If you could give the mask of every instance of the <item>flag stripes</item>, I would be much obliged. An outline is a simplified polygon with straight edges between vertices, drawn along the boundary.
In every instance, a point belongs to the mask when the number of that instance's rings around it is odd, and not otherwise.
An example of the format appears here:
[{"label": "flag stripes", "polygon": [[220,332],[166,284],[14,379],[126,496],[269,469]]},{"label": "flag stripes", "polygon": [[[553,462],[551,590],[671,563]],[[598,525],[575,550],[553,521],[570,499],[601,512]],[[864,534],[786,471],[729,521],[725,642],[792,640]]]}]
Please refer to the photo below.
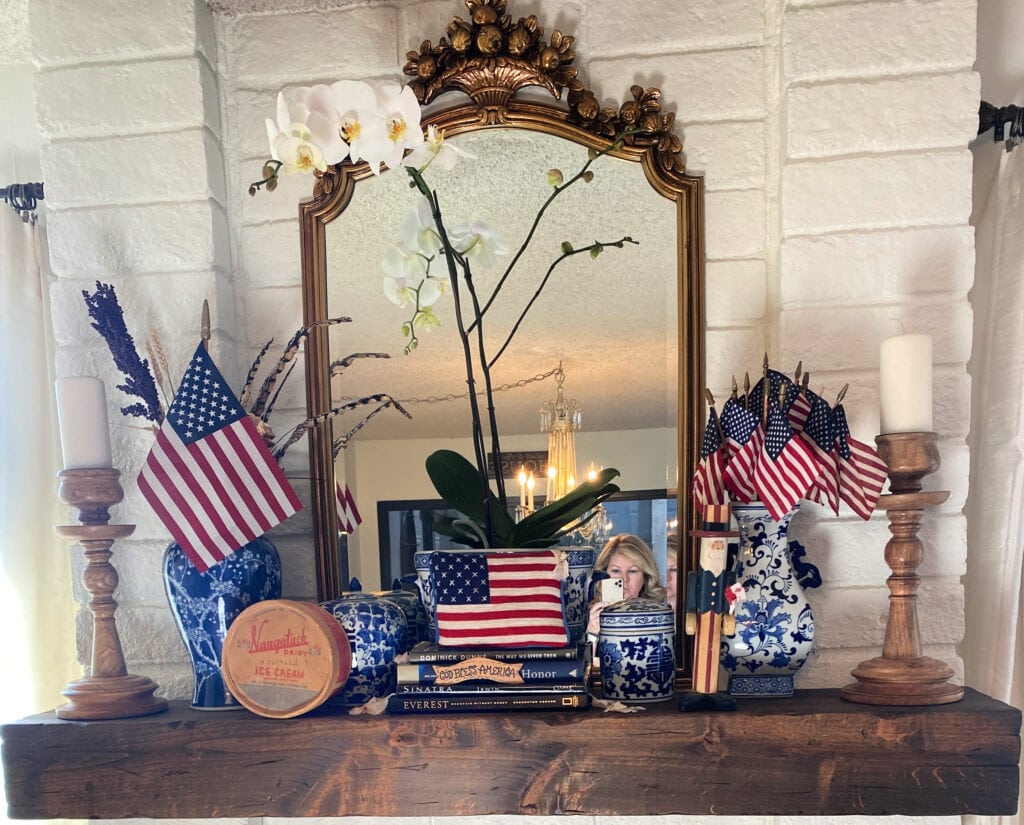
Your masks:
[{"label": "flag stripes", "polygon": [[508,647],[517,646],[566,646],[568,641],[563,612],[562,584],[558,576],[559,558],[555,552],[545,551],[475,553],[438,551],[431,555],[431,574],[436,594],[436,616],[439,645]]},{"label": "flag stripes", "polygon": [[197,349],[137,480],[141,492],[180,547],[201,572],[220,561],[300,509],[301,503],[249,417],[230,393],[202,345]]},{"label": "flag stripes", "polygon": [[361,515],[356,505],[353,494],[347,483],[336,482],[336,502],[338,531],[350,534],[362,523]]}]

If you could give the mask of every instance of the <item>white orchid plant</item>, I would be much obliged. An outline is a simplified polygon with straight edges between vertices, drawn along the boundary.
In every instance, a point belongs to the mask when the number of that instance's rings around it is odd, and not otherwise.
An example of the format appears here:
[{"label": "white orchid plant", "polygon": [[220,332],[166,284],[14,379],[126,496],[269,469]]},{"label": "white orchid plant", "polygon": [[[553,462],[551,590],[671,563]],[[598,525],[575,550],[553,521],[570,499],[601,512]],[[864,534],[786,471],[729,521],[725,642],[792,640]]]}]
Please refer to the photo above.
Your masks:
[{"label": "white orchid plant", "polygon": [[[335,164],[365,162],[374,174],[401,167],[410,176],[417,200],[401,218],[398,243],[388,249],[382,262],[384,296],[400,307],[411,307],[411,315],[402,325],[406,355],[419,347],[417,331],[441,325],[433,306],[446,294],[452,294],[457,329],[463,349],[471,410],[475,466],[454,452],[441,450],[427,458],[427,471],[442,498],[468,518],[436,524],[434,529],[470,546],[540,547],[554,545],[565,532],[578,527],[595,506],[619,490],[611,481],[619,472],[611,468],[517,523],[509,515],[503,479],[496,473],[497,494],[491,491],[487,470],[487,453],[499,467],[500,448],[490,371],[511,342],[522,321],[541,294],[556,267],[567,258],[586,253],[595,258],[608,247],[620,248],[637,242],[628,236],[579,246],[564,240],[533,294],[497,350],[490,354],[483,330],[486,314],[530,243],[548,207],[562,192],[580,181],[589,182],[595,176],[590,167],[598,157],[621,146],[628,129],[602,151],[591,150],[577,173],[566,178],[560,170],[549,170],[545,183],[550,190],[530,229],[487,297],[479,295],[473,277],[473,266],[492,266],[511,249],[495,229],[480,221],[447,227],[442,214],[440,198],[423,177],[428,169],[450,173],[461,159],[474,157],[448,141],[435,126],[421,127],[419,103],[411,87],[388,83],[376,88],[365,82],[345,80],[328,85],[286,89],[278,94],[276,120],[266,120],[272,158],[263,166],[263,179],[250,185],[250,195],[262,188],[275,189],[279,172],[323,174]],[[486,446],[479,398],[482,394],[486,402],[490,447]],[[482,393],[477,391],[477,374],[483,381]]]}]

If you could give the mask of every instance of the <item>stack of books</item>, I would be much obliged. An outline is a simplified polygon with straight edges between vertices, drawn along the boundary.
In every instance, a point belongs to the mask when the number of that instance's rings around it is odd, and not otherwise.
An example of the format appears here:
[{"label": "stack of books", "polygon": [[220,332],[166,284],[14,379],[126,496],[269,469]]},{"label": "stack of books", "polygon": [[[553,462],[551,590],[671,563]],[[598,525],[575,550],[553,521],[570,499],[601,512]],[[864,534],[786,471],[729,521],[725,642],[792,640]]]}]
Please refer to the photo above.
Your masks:
[{"label": "stack of books", "polygon": [[388,700],[388,712],[393,713],[428,713],[525,710],[580,710],[588,708],[591,702],[588,686],[591,664],[591,646],[587,644],[562,648],[518,648],[478,649],[439,647],[432,642],[419,642],[409,653],[409,662],[397,665],[397,690]]}]

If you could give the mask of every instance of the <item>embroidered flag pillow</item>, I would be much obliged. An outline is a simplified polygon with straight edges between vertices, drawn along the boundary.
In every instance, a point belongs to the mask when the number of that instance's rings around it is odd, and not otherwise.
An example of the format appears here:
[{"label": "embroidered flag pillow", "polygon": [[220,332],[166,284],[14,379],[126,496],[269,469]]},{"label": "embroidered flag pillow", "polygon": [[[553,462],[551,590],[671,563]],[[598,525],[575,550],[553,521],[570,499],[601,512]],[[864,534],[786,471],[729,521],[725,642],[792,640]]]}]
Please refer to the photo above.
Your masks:
[{"label": "embroidered flag pillow", "polygon": [[570,644],[563,609],[562,582],[566,574],[561,551],[538,550],[516,552],[476,551],[435,551],[430,557],[430,571],[436,602],[437,642],[439,646],[510,647],[564,647]]}]

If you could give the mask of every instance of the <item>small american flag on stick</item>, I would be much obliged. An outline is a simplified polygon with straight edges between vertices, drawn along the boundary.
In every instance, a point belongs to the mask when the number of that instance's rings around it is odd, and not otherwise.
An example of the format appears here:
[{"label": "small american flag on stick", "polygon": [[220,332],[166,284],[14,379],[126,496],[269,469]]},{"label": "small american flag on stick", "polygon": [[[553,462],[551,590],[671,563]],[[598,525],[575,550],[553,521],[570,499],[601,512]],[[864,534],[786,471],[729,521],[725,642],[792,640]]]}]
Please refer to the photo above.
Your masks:
[{"label": "small american flag on stick", "polygon": [[438,644],[444,646],[534,647],[565,647],[569,642],[563,612],[559,552],[543,550],[526,552],[434,552],[431,556],[431,575],[435,589]]},{"label": "small american flag on stick", "polygon": [[201,573],[299,510],[302,505],[251,420],[233,394],[202,344],[198,345],[138,478],[139,489],[172,536]]},{"label": "small american flag on stick", "polygon": [[351,535],[361,523],[362,519],[349,486],[343,482],[336,482],[336,498],[338,530]]}]

